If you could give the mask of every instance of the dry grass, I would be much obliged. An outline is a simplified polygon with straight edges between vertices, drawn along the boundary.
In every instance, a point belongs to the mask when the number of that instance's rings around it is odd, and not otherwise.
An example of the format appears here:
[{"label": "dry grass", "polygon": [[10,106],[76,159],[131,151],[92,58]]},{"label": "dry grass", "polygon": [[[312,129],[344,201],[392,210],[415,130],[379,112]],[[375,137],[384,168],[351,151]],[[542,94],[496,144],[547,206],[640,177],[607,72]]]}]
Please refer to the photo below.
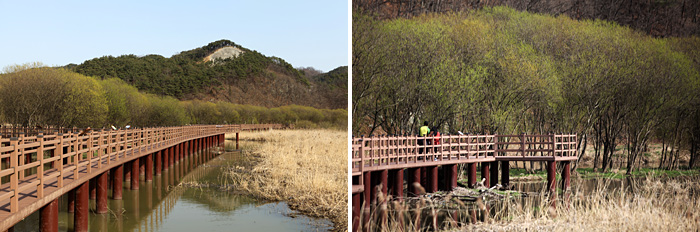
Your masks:
[{"label": "dry grass", "polygon": [[[379,231],[404,231],[398,228],[404,227],[405,231],[432,230],[436,227],[440,230],[479,231],[697,231],[700,227],[700,206],[697,179],[683,180],[664,180],[650,177],[629,186],[633,189],[623,190],[619,188],[611,189],[609,183],[601,182],[593,192],[585,195],[581,189],[574,189],[568,202],[557,200],[557,207],[552,207],[548,196],[542,195],[522,199],[518,198],[498,200],[491,211],[482,204],[466,204],[447,195],[447,202],[438,203],[433,199],[422,196],[418,204],[389,204],[389,226],[383,229],[377,228],[375,223],[372,230]],[[448,214],[460,212],[468,222],[458,225],[452,220],[437,221],[430,222],[434,215],[439,215],[432,209],[449,207]],[[475,223],[468,218],[471,212],[481,216],[490,211],[486,219]],[[416,212],[420,212],[422,223],[414,223]],[[403,226],[398,226],[396,221],[403,221]],[[416,211],[416,206],[420,206],[422,210]],[[403,215],[400,220],[395,215]],[[378,218],[376,212],[372,217]]]},{"label": "dry grass", "polygon": [[[559,207],[551,208],[545,198],[537,201],[527,201],[521,207],[512,202],[507,203],[508,212],[502,209],[497,217],[502,218],[497,223],[487,224],[475,224],[466,226],[462,229],[484,230],[533,231],[545,230],[553,231],[697,231],[700,225],[700,216],[697,211],[700,207],[698,203],[697,183],[688,180],[684,181],[673,180],[665,182],[658,179],[649,178],[640,182],[632,191],[626,191],[619,189],[609,190],[607,184],[601,184],[593,194],[584,194],[580,191],[575,191],[568,204],[559,203]],[[546,210],[532,210],[533,208]]]},{"label": "dry grass", "polygon": [[347,132],[332,130],[276,130],[241,134],[248,138],[265,141],[259,146],[254,146],[251,156],[259,157],[259,161],[250,172],[241,172],[234,169],[228,173],[238,188],[251,194],[265,199],[286,201],[291,208],[312,216],[328,218],[333,221],[337,230],[345,230],[347,226],[347,207],[348,203],[347,184],[347,148]]}]

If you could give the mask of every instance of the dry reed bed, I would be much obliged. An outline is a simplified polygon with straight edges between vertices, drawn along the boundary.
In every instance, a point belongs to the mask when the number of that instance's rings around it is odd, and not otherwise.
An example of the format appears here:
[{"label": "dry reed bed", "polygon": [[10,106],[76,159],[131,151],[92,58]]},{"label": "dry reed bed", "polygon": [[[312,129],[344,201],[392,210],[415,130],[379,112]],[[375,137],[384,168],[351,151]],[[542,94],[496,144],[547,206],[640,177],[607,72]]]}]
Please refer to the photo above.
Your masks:
[{"label": "dry reed bed", "polygon": [[[652,177],[647,178],[629,186],[626,191],[621,188],[610,189],[609,182],[600,182],[592,194],[583,194],[582,189],[573,189],[568,202],[561,201],[562,195],[558,195],[557,207],[551,207],[551,202],[545,194],[520,200],[504,200],[496,207],[494,216],[490,214],[486,222],[468,223],[455,227],[454,221],[443,221],[437,230],[484,231],[697,231],[700,227],[700,206],[697,179],[673,180],[663,180]],[[415,215],[413,206],[392,204],[390,210],[392,215],[396,215],[397,209],[404,215]],[[426,209],[440,208],[442,206],[433,204],[431,200],[426,198],[419,204],[423,209],[422,217],[430,217],[430,210],[426,213]],[[390,227],[381,229],[374,227],[374,231],[402,231],[400,226],[396,226],[396,217],[389,219]],[[474,206],[467,206],[455,199],[451,200],[462,206],[458,211],[468,214]],[[409,231],[417,231],[416,223],[408,222],[402,227]],[[434,230],[435,225],[427,225],[422,223],[420,230]],[[478,204],[477,208],[481,208],[480,215],[486,208],[483,204]]]},{"label": "dry reed bed", "polygon": [[259,139],[266,141],[258,146],[253,146],[251,156],[258,157],[258,161],[249,173],[231,169],[228,174],[238,189],[264,199],[286,201],[291,208],[312,216],[328,218],[333,221],[337,230],[343,230],[347,228],[347,207],[348,203],[347,188],[347,153],[347,132],[331,130],[275,130],[241,134],[246,137]]},{"label": "dry reed bed", "polygon": [[[521,207],[509,202],[508,207],[508,212],[500,211],[498,217],[505,219],[491,224],[474,224],[463,227],[462,229],[508,231],[537,231],[541,230],[552,231],[696,231],[700,225],[700,218],[697,214],[699,207],[697,193],[691,194],[693,187],[697,187],[697,183],[689,181],[682,182],[673,180],[666,182],[651,178],[641,182],[639,187],[632,191],[627,191],[620,189],[609,190],[606,185],[600,185],[597,191],[592,194],[585,195],[580,191],[575,191],[569,203],[559,201],[557,208],[550,208],[547,200],[527,202]],[[539,211],[531,210],[532,208],[547,209]]]}]

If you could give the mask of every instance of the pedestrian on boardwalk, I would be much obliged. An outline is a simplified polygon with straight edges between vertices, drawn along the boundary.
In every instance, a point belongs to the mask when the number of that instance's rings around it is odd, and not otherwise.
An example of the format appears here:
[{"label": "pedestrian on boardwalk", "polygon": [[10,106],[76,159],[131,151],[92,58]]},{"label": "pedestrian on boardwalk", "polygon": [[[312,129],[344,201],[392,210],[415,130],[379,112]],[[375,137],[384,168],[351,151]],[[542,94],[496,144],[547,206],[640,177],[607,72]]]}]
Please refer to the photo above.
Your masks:
[{"label": "pedestrian on boardwalk", "polygon": [[424,138],[419,138],[418,141],[418,145],[422,146],[419,149],[419,154],[423,154],[424,152],[424,146],[427,145],[428,145],[425,137],[429,134],[430,130],[428,126],[428,121],[424,121],[424,125],[419,128],[419,136]]}]

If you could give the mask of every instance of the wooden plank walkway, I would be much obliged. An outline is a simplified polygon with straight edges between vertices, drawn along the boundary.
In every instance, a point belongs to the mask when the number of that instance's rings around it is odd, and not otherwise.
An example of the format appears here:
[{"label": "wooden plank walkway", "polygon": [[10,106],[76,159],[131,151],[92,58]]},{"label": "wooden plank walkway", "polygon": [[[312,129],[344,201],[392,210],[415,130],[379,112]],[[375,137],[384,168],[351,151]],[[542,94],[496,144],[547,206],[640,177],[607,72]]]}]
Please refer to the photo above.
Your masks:
[{"label": "wooden plank walkway", "polygon": [[437,139],[432,137],[404,136],[382,136],[362,138],[352,138],[352,176],[358,176],[365,172],[372,171],[468,163],[474,163],[500,161],[567,161],[576,160],[576,145],[577,139],[575,134],[557,135],[448,135],[440,136],[437,143],[428,144],[428,141]]},{"label": "wooden plank walkway", "polygon": [[26,137],[0,138],[0,212],[0,231],[4,231],[42,207],[83,183],[106,171],[130,161],[188,141],[211,136],[244,131],[282,128],[280,124],[245,124],[241,125],[215,125],[130,129],[124,130],[92,131],[84,134],[74,133],[44,135],[39,133],[35,136]]}]

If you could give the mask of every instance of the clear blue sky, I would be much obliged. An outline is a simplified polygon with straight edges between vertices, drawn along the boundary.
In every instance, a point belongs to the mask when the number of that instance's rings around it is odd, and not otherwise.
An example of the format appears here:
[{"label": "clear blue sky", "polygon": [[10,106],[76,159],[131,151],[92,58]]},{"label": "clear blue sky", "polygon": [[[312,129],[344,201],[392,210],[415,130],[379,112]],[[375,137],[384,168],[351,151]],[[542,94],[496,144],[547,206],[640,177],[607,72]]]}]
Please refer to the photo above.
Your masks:
[{"label": "clear blue sky", "polygon": [[182,51],[194,49],[221,39],[228,39],[249,49],[256,50],[267,56],[276,56],[284,59],[295,67],[310,66],[325,71],[348,64],[348,2],[339,0],[287,1],[213,1],[207,0],[187,1],[57,1],[0,0],[0,69],[10,65],[38,61],[50,66],[61,66],[71,63],[79,64],[86,60],[107,55],[117,56],[127,54],[143,55],[156,54],[169,57]]}]

